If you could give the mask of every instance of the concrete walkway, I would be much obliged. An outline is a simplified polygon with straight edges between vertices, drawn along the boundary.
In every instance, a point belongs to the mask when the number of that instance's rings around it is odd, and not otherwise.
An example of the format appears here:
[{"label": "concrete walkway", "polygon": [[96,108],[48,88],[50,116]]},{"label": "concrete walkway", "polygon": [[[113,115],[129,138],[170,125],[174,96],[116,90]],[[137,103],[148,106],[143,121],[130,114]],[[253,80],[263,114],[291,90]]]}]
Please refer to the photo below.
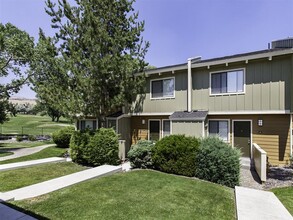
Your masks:
[{"label": "concrete walkway", "polygon": [[0,161],[2,161],[16,158],[32,154],[36,153],[46,148],[51,147],[56,145],[54,144],[46,144],[48,145],[37,146],[39,147],[22,148],[10,150],[7,150],[7,152],[12,152],[15,154],[3,157],[0,157]]},{"label": "concrete walkway", "polygon": [[51,158],[47,158],[35,160],[21,162],[13,163],[6,164],[0,165],[0,171],[10,170],[20,168],[28,167],[36,165],[44,164],[48,163],[61,162],[66,161],[66,158],[56,157],[49,157]]},{"label": "concrete walkway", "polygon": [[103,176],[122,171],[122,166],[104,165],[97,167],[75,173],[61,177],[50,180],[40,183],[14,190],[3,193],[0,193],[0,200],[6,201],[11,200],[21,200],[31,198],[52,192],[77,183],[97,177]]},{"label": "concrete walkway", "polygon": [[236,186],[235,189],[236,202],[237,214],[237,219],[240,220],[291,220],[293,219],[291,215],[288,211],[279,200],[272,192],[265,191]]}]

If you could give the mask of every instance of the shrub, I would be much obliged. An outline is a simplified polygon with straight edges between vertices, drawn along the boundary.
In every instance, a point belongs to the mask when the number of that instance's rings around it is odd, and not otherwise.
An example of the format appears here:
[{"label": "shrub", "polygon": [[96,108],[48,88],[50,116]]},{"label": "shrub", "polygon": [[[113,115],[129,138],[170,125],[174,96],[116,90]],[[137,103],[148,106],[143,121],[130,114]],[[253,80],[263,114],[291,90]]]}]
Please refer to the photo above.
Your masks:
[{"label": "shrub", "polygon": [[58,146],[56,147],[64,148],[68,148],[69,146],[71,137],[74,131],[74,128],[72,127],[66,127],[64,128],[54,132],[52,136],[54,143]]},{"label": "shrub", "polygon": [[70,150],[71,157],[73,161],[84,165],[97,166],[105,164],[118,165],[120,162],[118,155],[119,146],[118,141],[118,136],[113,129],[105,128],[101,128],[93,135],[88,132],[82,132],[78,131],[73,134],[70,144]]},{"label": "shrub", "polygon": [[153,167],[153,163],[151,155],[151,150],[154,145],[155,144],[151,141],[143,140],[139,140],[137,144],[133,145],[127,155],[127,156],[130,161],[132,169],[133,168],[142,168],[144,169]]},{"label": "shrub", "polygon": [[229,187],[234,187],[235,185],[239,185],[240,163],[240,150],[233,148],[229,145],[217,137],[209,137],[202,140],[199,149],[198,153],[196,155],[196,177],[220,184],[225,185]]},{"label": "shrub", "polygon": [[16,141],[19,142],[23,141],[23,137],[21,136],[16,136]]},{"label": "shrub", "polygon": [[29,141],[36,141],[36,136],[32,135],[29,135],[28,138]]},{"label": "shrub", "polygon": [[199,144],[198,138],[190,137],[186,137],[183,135],[172,135],[162,139],[156,143],[152,150],[152,157],[155,169],[157,169],[164,172],[171,173],[188,176],[195,176],[195,156],[197,152]]}]

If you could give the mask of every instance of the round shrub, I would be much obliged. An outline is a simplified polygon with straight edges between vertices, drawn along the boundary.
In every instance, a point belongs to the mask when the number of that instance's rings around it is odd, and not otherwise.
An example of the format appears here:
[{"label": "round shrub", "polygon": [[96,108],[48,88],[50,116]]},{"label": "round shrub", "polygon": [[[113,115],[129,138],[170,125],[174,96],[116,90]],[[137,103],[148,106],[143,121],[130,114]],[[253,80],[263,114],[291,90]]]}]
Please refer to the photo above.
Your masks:
[{"label": "round shrub", "polygon": [[118,140],[118,136],[113,129],[105,128],[99,128],[93,136],[88,132],[75,132],[71,139],[70,146],[70,151],[71,157],[73,161],[84,165],[93,166],[97,166],[105,164],[116,165],[120,164],[120,160],[118,156],[119,144]]},{"label": "round shrub", "polygon": [[23,136],[16,136],[16,141],[18,142],[22,142],[23,140]]},{"label": "round shrub", "polygon": [[152,141],[144,140],[139,140],[137,144],[133,145],[127,155],[128,158],[131,164],[131,167],[134,168],[140,168],[144,169],[148,168],[152,168],[153,166],[152,156],[151,151],[154,144]]},{"label": "round shrub", "polygon": [[209,137],[202,140],[200,145],[199,150],[195,157],[196,161],[196,177],[230,187],[235,187],[233,186],[239,185],[240,161],[240,150],[232,147],[217,137]]},{"label": "round shrub", "polygon": [[36,141],[36,136],[32,135],[29,135],[28,138],[29,141]]},{"label": "round shrub", "polygon": [[158,141],[152,149],[152,157],[155,169],[157,169],[164,172],[182,175],[189,176],[194,176],[196,168],[195,157],[198,149],[199,143],[198,139],[191,137],[186,137],[183,135],[170,135]]},{"label": "round shrub", "polygon": [[64,128],[54,132],[52,136],[54,143],[58,146],[56,147],[63,148],[68,148],[69,146],[71,137],[74,131],[74,128],[72,127],[68,127]]}]

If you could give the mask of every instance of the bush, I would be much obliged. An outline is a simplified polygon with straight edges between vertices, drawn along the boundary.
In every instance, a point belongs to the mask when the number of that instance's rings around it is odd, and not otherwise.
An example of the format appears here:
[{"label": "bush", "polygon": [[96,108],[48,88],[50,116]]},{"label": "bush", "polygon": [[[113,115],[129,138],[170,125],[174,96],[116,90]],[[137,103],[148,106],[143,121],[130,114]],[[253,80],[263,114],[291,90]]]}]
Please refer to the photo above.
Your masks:
[{"label": "bush", "polygon": [[63,148],[68,148],[69,146],[71,137],[74,131],[74,128],[72,127],[66,127],[64,128],[54,132],[52,136],[54,143],[58,146],[56,147]]},{"label": "bush", "polygon": [[133,145],[127,155],[127,156],[130,161],[132,169],[133,168],[142,168],[144,169],[153,167],[153,163],[151,155],[151,151],[154,144],[152,141],[143,140],[139,140],[137,144]]},{"label": "bush", "polygon": [[239,185],[240,163],[240,150],[233,148],[229,145],[221,140],[217,137],[209,137],[202,140],[199,149],[198,153],[196,155],[196,177],[230,187],[234,187],[235,185]]},{"label": "bush", "polygon": [[182,175],[189,176],[195,176],[195,156],[197,152],[199,144],[198,138],[190,137],[186,137],[183,135],[172,135],[162,139],[156,143],[152,150],[152,157],[155,169],[157,169],[164,172]]},{"label": "bush", "polygon": [[36,136],[32,135],[29,135],[28,138],[29,141],[36,141]]},{"label": "bush", "polygon": [[73,134],[70,144],[70,152],[72,160],[80,164],[91,166],[97,166],[105,164],[117,165],[121,162],[118,156],[119,145],[118,140],[118,136],[113,129],[105,128],[101,128],[93,135],[88,132],[82,132],[78,131]]},{"label": "bush", "polygon": [[16,139],[17,142],[22,142],[23,141],[23,137],[21,136],[17,136]]}]

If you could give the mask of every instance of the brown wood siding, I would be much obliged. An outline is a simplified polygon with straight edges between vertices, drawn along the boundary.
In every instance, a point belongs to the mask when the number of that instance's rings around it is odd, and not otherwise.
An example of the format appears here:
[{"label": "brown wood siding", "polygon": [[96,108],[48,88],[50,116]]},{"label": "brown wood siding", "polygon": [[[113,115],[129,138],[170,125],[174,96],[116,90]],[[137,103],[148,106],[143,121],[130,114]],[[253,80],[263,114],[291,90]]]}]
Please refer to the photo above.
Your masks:
[{"label": "brown wood siding", "polygon": [[[207,117],[210,119],[230,119],[230,141],[232,145],[232,120],[252,120],[252,143],[256,143],[263,149],[267,152],[268,160],[270,164],[280,166],[284,165],[289,164],[290,146],[290,115],[243,115],[223,116],[211,115]],[[263,127],[258,126],[258,119],[263,119]]]},{"label": "brown wood siding", "polygon": [[[137,141],[142,140],[148,140],[148,121],[151,119],[160,119],[160,120],[169,118],[169,116],[132,116],[131,119],[131,134],[132,144],[138,143],[137,142]],[[145,124],[142,124],[142,120],[145,120]]]}]

